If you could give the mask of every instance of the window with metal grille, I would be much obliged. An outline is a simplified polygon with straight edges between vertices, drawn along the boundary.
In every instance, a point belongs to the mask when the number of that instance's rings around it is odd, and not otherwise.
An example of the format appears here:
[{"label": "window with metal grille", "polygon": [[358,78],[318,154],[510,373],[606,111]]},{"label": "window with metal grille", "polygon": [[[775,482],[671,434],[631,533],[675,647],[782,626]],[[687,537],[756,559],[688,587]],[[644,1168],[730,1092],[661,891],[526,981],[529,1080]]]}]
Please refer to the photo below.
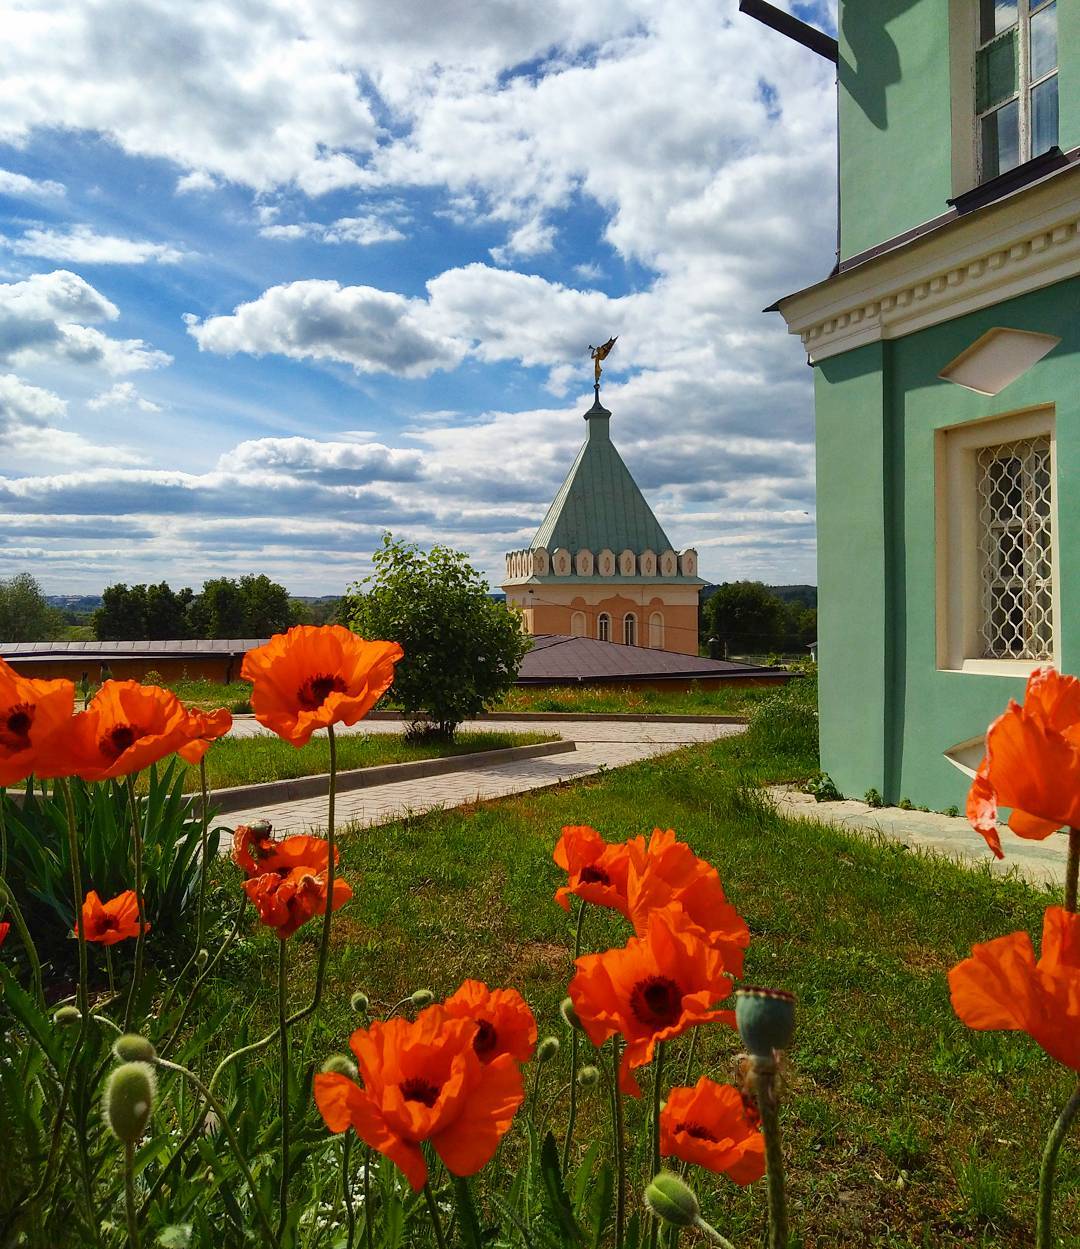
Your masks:
[{"label": "window with metal grille", "polygon": [[976,63],[976,102],[980,179],[985,181],[1043,153],[1058,143],[1058,55],[1057,0],[979,0]]},{"label": "window with metal grille", "polygon": [[1053,629],[1052,492],[1051,449],[1049,437],[1035,437],[979,448],[976,453],[976,482],[978,498],[979,568],[979,634],[982,658],[1043,660],[1053,656]]}]

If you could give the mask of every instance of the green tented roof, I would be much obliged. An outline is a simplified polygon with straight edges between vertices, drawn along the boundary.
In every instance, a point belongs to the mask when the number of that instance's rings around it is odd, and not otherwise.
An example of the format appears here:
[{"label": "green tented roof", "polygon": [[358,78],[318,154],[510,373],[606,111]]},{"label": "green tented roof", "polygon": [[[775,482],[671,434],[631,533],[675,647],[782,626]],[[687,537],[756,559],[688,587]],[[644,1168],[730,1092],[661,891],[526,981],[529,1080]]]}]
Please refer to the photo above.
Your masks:
[{"label": "green tented roof", "polygon": [[588,436],[531,543],[531,549],[545,548],[550,552],[563,546],[572,552],[587,548],[595,554],[606,548],[617,554],[626,549],[639,553],[648,549],[658,554],[671,548],[671,544],[611,440],[609,430],[610,412],[602,407],[598,395],[594,405],[585,415],[588,426]]}]

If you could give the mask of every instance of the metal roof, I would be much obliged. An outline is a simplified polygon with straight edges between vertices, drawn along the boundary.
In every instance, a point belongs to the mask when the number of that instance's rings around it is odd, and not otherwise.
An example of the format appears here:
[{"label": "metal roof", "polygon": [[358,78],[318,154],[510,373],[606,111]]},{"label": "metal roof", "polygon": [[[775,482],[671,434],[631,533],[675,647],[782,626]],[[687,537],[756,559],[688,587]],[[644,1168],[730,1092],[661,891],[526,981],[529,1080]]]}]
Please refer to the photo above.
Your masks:
[{"label": "metal roof", "polygon": [[626,549],[639,553],[649,549],[658,554],[671,548],[671,544],[610,438],[609,425],[611,413],[600,405],[598,390],[593,407],[584,414],[588,427],[588,436],[531,543],[532,550],[543,546],[550,552],[562,546],[573,552],[586,548],[596,553],[606,548],[617,554]]},{"label": "metal roof", "polygon": [[80,658],[102,660],[120,657],[169,657],[191,655],[238,655],[265,643],[268,639],[180,639],[124,641],[68,641],[0,642],[0,658],[17,662],[21,659],[66,658]]},{"label": "metal roof", "polygon": [[651,648],[621,645],[589,638],[554,634],[541,634],[533,637],[533,647],[526,653],[519,670],[517,682],[610,683],[621,680],[661,680],[665,679],[734,678],[759,675],[790,676],[786,671],[728,661],[716,660]]}]

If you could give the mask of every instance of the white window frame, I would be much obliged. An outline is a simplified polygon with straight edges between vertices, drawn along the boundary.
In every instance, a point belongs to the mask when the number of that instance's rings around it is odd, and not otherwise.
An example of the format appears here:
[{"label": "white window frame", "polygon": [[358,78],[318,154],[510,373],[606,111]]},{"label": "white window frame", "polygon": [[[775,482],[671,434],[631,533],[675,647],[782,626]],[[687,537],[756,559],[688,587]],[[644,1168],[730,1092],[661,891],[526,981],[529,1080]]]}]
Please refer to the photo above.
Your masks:
[{"label": "white window frame", "polygon": [[649,648],[664,649],[664,618],[662,612],[655,610],[649,615]]},{"label": "white window frame", "polygon": [[597,639],[605,642],[610,641],[610,632],[611,616],[606,612],[600,612],[597,618]]},{"label": "white window frame", "polygon": [[[935,455],[936,535],[937,578],[936,591],[937,665],[938,670],[1025,678],[1037,667],[1048,662],[1060,667],[1061,625],[1060,593],[1061,571],[1058,513],[1059,485],[1054,407],[1050,405],[936,430]],[[977,482],[977,452],[983,448],[1035,437],[1050,439],[1051,503],[1052,625],[1053,636],[1052,655],[1047,659],[981,659],[980,625],[982,606],[979,554],[979,508]]]}]

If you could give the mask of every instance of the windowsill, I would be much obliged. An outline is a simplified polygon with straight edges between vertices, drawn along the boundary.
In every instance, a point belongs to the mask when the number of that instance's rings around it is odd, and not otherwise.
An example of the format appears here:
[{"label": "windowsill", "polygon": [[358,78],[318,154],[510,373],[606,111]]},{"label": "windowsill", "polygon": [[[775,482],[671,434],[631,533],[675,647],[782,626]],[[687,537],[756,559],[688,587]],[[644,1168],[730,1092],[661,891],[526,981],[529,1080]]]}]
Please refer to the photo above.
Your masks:
[{"label": "windowsill", "polygon": [[1001,174],[980,183],[946,202],[959,216],[996,201],[1070,164],[1069,159],[1056,144],[1045,152]]},{"label": "windowsill", "polygon": [[952,673],[1010,677],[1025,680],[1038,668],[1054,661],[1049,660],[966,659],[959,666],[941,667],[939,671]]}]

